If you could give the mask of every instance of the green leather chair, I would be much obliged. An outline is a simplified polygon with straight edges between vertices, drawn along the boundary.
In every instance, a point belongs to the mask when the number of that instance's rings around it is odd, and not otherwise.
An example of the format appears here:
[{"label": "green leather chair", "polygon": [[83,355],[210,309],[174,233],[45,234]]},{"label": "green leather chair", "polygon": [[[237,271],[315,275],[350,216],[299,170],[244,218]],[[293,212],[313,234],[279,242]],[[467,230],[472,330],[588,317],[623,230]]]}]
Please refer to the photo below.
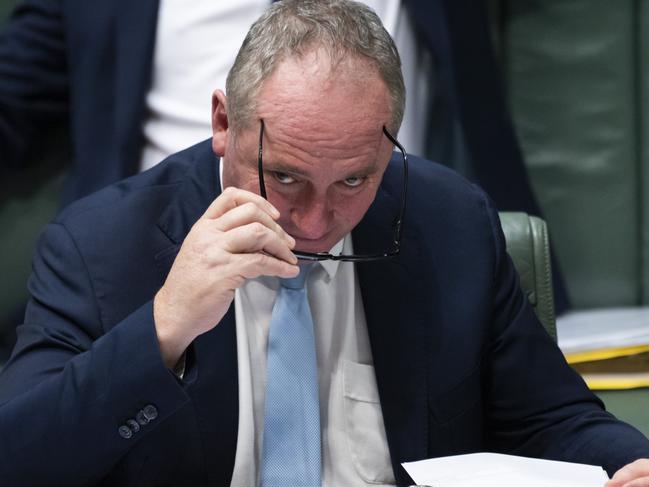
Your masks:
[{"label": "green leather chair", "polygon": [[557,255],[575,311],[600,308],[649,306],[649,154],[647,142],[649,134],[649,65],[645,61],[649,52],[649,0],[489,0],[500,7],[494,27],[499,43],[503,78],[531,182],[552,234],[553,248]]},{"label": "green leather chair", "polygon": [[537,316],[548,332],[556,340],[557,339],[552,285],[552,278],[548,234],[546,224],[542,219],[522,213],[512,212],[501,212],[500,215],[502,228],[505,235],[507,249],[519,274],[521,287],[528,298]]}]

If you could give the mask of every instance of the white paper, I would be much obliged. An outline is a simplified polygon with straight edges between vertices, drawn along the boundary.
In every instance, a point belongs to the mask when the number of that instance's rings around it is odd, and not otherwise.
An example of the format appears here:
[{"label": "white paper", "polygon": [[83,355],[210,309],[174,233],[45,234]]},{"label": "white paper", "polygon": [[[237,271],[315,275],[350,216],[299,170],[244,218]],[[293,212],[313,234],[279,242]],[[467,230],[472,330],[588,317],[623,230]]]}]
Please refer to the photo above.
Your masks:
[{"label": "white paper", "polygon": [[611,308],[569,312],[557,318],[557,326],[558,344],[564,354],[586,351],[635,346],[649,344],[649,307],[634,307],[632,308]]},{"label": "white paper", "polygon": [[602,487],[609,478],[601,467],[588,465],[537,459],[493,453],[476,453],[472,454],[435,458],[416,462],[403,463],[404,468],[417,484],[435,487],[519,487],[523,486],[528,487]]}]

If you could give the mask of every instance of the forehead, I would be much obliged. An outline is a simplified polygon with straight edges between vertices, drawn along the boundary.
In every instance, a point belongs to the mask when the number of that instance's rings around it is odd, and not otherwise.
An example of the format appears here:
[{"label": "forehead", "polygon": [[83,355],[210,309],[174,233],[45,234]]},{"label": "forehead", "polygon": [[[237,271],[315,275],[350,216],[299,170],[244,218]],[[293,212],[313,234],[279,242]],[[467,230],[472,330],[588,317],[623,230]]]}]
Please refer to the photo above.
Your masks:
[{"label": "forehead", "polygon": [[309,138],[309,132],[327,133],[337,139],[364,134],[380,134],[382,126],[389,124],[391,113],[390,99],[388,90],[375,67],[368,61],[357,58],[344,58],[333,63],[327,52],[323,50],[314,50],[299,57],[292,57],[281,61],[273,74],[264,82],[257,96],[257,115],[273,127],[283,126],[298,129],[305,137]]}]

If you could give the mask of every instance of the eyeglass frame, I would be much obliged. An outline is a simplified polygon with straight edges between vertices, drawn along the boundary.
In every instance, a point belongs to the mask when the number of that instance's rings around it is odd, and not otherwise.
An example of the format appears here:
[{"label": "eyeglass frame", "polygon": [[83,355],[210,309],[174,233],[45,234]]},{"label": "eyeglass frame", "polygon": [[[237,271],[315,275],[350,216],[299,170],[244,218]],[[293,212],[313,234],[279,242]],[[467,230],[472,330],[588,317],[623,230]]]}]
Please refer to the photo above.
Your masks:
[{"label": "eyeglass frame", "polygon": [[[394,224],[394,234],[393,239],[394,249],[388,252],[372,254],[344,254],[334,255],[328,252],[319,252],[315,253],[299,251],[293,251],[294,255],[300,260],[315,262],[329,260],[347,262],[365,262],[381,260],[399,255],[401,249],[401,245],[407,196],[408,168],[408,160],[406,151],[394,136],[393,137],[384,125],[382,129],[383,134],[398,148],[402,156],[404,169],[403,174],[403,185],[402,196],[399,214]],[[263,148],[263,137],[265,125],[264,120],[260,119],[260,127],[258,153],[258,168],[260,195],[268,201],[266,190],[264,177],[262,156]]]}]

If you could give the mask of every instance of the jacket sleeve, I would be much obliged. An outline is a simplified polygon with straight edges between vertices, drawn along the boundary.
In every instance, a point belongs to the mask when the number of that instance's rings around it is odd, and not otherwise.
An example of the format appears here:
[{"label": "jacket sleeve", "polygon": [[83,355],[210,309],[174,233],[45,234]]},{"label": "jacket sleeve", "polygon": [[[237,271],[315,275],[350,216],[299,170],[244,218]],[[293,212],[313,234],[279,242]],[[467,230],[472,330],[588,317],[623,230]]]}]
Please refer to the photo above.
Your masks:
[{"label": "jacket sleeve", "polygon": [[[165,367],[160,354],[152,316],[152,302],[147,302],[108,331],[102,328],[102,318],[86,267],[71,235],[62,224],[50,224],[40,239],[29,284],[32,297],[27,310],[24,324],[18,328],[18,341],[11,358],[0,376],[0,475],[3,485],[95,485],[133,446],[189,400],[181,382]],[[139,431],[131,428],[132,435],[120,427],[145,419]]]},{"label": "jacket sleeve", "polygon": [[488,363],[488,384],[486,389],[489,395],[488,424],[490,444],[495,450],[519,455],[568,461],[602,466],[610,475],[626,464],[638,458],[649,457],[649,440],[633,427],[618,420],[604,410],[602,403],[587,387],[581,377],[570,368],[553,339],[546,333],[520,289],[518,277],[511,260],[505,250],[504,238],[496,210],[488,203],[496,254],[494,276],[494,316]]},{"label": "jacket sleeve", "polygon": [[11,169],[20,169],[30,161],[32,153],[46,134],[59,129],[68,122],[69,78],[66,49],[65,23],[62,0],[24,0],[15,10],[8,24],[0,35],[0,175]]}]

